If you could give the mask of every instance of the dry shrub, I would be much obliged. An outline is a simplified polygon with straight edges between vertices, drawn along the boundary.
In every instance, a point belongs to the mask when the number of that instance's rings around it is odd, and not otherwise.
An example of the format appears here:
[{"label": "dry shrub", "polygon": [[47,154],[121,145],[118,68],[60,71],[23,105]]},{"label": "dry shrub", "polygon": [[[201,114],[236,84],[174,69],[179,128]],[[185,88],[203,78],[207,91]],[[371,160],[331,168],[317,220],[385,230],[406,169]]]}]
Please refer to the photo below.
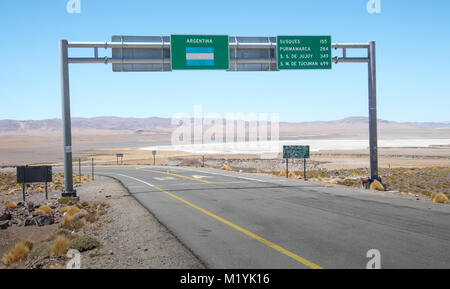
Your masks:
[{"label": "dry shrub", "polygon": [[89,203],[85,201],[80,204],[83,208],[90,206],[89,205]]},{"label": "dry shrub", "polygon": [[[71,197],[65,197],[58,199],[58,203],[64,205],[71,204],[73,202],[73,198]],[[56,185],[55,188],[56,191],[58,188],[59,187],[63,187],[59,185]]]},{"label": "dry shrub", "polygon": [[432,195],[432,193],[428,192],[430,191],[425,190],[421,192],[422,194],[423,195],[428,196],[428,197]]},{"label": "dry shrub", "polygon": [[297,175],[293,172],[289,172],[288,176],[291,178],[297,178]]},{"label": "dry shrub", "polygon": [[66,213],[63,219],[62,226],[63,228],[71,230],[77,230],[84,226],[84,223],[81,217],[81,215],[74,219],[74,216],[81,212],[81,211],[78,207],[74,206],[68,206],[70,207],[65,207],[60,210],[61,215],[62,214]]},{"label": "dry shrub", "polygon": [[67,214],[67,215],[71,215],[72,216],[81,211],[80,210],[78,207],[74,206],[69,206],[67,207],[61,208],[60,210],[60,214],[68,213]]},{"label": "dry shrub", "polygon": [[57,265],[51,265],[47,268],[50,270],[60,270],[65,269],[64,265],[60,264],[55,264]]},{"label": "dry shrub", "polygon": [[98,247],[102,244],[96,239],[96,238],[88,236],[84,236],[77,238],[73,239],[70,243],[70,248],[78,250],[80,252],[88,251]]},{"label": "dry shrub", "polygon": [[98,217],[97,217],[95,212],[90,212],[85,218],[87,222],[92,223],[96,222],[98,219]]},{"label": "dry shrub", "polygon": [[58,229],[55,235],[58,236],[63,236],[67,238],[68,239],[73,239],[74,237],[74,236],[70,230],[62,228]]},{"label": "dry shrub", "polygon": [[16,244],[14,248],[12,249],[2,257],[2,261],[6,266],[10,266],[10,265],[15,263],[18,261],[26,259],[30,251],[33,247],[33,243],[34,244],[32,240],[27,239]]},{"label": "dry shrub", "polygon": [[34,246],[32,250],[29,255],[32,257],[43,256],[48,256],[50,253],[51,247],[53,243],[53,241],[45,241],[47,242],[42,242]]},{"label": "dry shrub", "polygon": [[441,193],[439,194],[434,194],[433,198],[432,199],[433,202],[436,203],[446,204],[450,203],[450,201],[448,197]]},{"label": "dry shrub", "polygon": [[232,171],[232,168],[229,166],[224,164],[222,167],[222,169],[228,171]]},{"label": "dry shrub", "polygon": [[58,235],[52,245],[50,253],[52,255],[62,255],[67,253],[70,242],[70,240],[66,238],[66,237],[62,235]]},{"label": "dry shrub", "polygon": [[14,209],[18,208],[17,204],[16,203],[7,201],[6,206],[8,209]]},{"label": "dry shrub", "polygon": [[379,182],[379,181],[375,180],[371,183],[370,188],[370,190],[385,191],[385,189],[383,185]]},{"label": "dry shrub", "polygon": [[63,219],[63,224],[69,224],[72,220],[72,216],[70,214],[66,214]]},{"label": "dry shrub", "polygon": [[82,228],[85,224],[85,223],[83,220],[83,219],[77,221],[73,221],[72,216],[68,215],[66,215],[63,220],[61,227],[62,228],[73,231],[73,230],[77,231]]},{"label": "dry shrub", "polygon": [[42,206],[37,210],[33,213],[36,215],[42,215],[53,214],[56,212],[47,205],[43,205],[45,206]]},{"label": "dry shrub", "polygon": [[344,185],[348,186],[352,186],[356,184],[357,182],[357,181],[347,178],[346,178],[343,183]]},{"label": "dry shrub", "polygon": [[82,219],[88,215],[89,214],[85,211],[81,211],[77,213],[72,216],[72,218],[71,222],[76,222]]}]

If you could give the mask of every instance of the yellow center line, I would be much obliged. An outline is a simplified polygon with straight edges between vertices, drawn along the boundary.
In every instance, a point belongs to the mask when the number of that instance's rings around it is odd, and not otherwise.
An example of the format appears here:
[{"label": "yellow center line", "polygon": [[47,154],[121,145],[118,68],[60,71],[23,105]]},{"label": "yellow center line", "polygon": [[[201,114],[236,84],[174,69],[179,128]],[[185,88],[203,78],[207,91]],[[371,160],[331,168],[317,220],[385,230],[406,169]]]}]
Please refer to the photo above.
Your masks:
[{"label": "yellow center line", "polygon": [[251,232],[243,228],[204,209],[187,201],[180,197],[164,190],[157,186],[153,187],[164,193],[184,203],[217,220],[235,229],[256,240],[283,254],[301,263],[310,268],[315,269],[321,269],[323,268],[293,253]]}]

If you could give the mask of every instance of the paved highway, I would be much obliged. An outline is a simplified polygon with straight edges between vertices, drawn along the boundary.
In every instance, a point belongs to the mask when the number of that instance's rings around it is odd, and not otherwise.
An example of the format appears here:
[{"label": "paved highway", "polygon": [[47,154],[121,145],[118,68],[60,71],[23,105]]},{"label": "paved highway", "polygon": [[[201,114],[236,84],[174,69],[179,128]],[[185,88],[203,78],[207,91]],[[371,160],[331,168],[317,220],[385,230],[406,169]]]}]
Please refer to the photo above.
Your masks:
[{"label": "paved highway", "polygon": [[371,248],[381,251],[381,268],[450,268],[450,206],[418,201],[386,194],[295,180],[289,180],[266,175],[255,175],[199,168],[159,167],[138,166],[134,167],[100,167],[96,169],[98,174],[112,177],[120,181],[139,202],[145,207],[182,242],[210,268],[350,268],[365,269],[368,261],[367,253]]}]

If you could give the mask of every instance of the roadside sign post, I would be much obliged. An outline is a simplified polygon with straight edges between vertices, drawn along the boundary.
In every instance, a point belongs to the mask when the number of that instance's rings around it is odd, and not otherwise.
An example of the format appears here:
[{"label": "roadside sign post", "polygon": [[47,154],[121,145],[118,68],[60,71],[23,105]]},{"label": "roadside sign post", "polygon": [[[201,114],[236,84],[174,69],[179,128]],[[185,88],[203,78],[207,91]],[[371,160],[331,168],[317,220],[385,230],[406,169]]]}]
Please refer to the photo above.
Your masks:
[{"label": "roadside sign post", "polygon": [[60,56],[61,72],[62,106],[62,124],[64,163],[64,190],[62,194],[63,197],[69,196],[72,197],[77,197],[76,191],[73,187],[73,179],[72,156],[72,147],[71,124],[70,99],[69,74],[69,62],[68,51],[69,45],[67,40],[60,40]]},{"label": "roadside sign post", "polygon": [[289,160],[290,159],[286,158],[286,178],[289,178]]},{"label": "roadside sign post", "polygon": [[[60,40],[61,83],[62,93],[62,117],[65,185],[63,195],[76,196],[76,192],[73,188],[72,152],[69,77],[69,64],[78,63],[86,64],[91,63],[113,64],[113,72],[141,72],[145,71],[160,72],[169,72],[173,70],[204,69],[222,69],[230,71],[272,71],[306,69],[332,69],[332,63],[368,63],[369,104],[370,172],[372,180],[379,179],[378,170],[378,161],[376,91],[376,57],[375,42],[363,43],[331,43],[331,36],[280,36],[276,38],[272,37],[245,37],[217,35],[172,35],[171,37],[165,36],[112,36],[112,42],[69,42],[65,40]],[[69,57],[68,48],[89,48],[94,50],[94,57]],[[367,56],[357,57],[347,57],[347,50],[363,50],[367,52]],[[112,50],[111,57],[99,57],[98,50],[102,48]],[[342,51],[342,56],[332,57],[332,49]]]},{"label": "roadside sign post", "polygon": [[307,180],[306,171],[306,158],[304,158],[304,180],[306,181]]},{"label": "roadside sign post", "polygon": [[371,180],[381,180],[378,174],[378,157],[377,118],[377,103],[376,72],[376,47],[375,42],[370,42],[369,53],[369,73],[368,71],[369,78],[369,118],[370,158],[370,168]]},{"label": "roadside sign post", "polygon": [[46,200],[48,200],[48,182],[52,182],[52,166],[35,166],[31,167],[27,166],[21,166],[16,168],[17,182],[18,184],[22,184],[23,194],[23,202],[27,201],[26,200],[26,183],[45,183],[45,192]]},{"label": "roadside sign post", "polygon": [[79,182],[81,182],[81,177],[82,173],[81,168],[81,160],[79,157]]},{"label": "roadside sign post", "polygon": [[303,159],[304,161],[304,179],[306,182],[306,159],[311,157],[310,156],[310,146],[283,146],[283,158],[286,159],[286,175],[287,179],[289,177],[288,160],[291,159]]},{"label": "roadside sign post", "polygon": [[124,154],[120,153],[118,153],[117,155],[116,153],[117,161],[117,165],[119,165],[119,157],[121,160],[120,164],[123,165],[123,160]]},{"label": "roadside sign post", "polygon": [[154,163],[153,161],[153,166],[156,166],[156,156],[157,152],[158,151],[154,150],[152,152]]}]

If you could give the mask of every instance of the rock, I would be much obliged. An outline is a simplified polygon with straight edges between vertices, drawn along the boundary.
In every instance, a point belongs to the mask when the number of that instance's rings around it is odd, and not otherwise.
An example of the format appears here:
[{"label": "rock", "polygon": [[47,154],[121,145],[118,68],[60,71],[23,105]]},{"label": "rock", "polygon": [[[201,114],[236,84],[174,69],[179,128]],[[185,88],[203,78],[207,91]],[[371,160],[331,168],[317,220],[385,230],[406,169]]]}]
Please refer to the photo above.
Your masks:
[{"label": "rock", "polygon": [[27,209],[29,212],[33,212],[34,210],[34,206],[33,202],[27,202]]},{"label": "rock", "polygon": [[0,221],[0,229],[7,229],[9,226],[9,221],[7,220],[3,221]]},{"label": "rock", "polygon": [[40,215],[34,218],[36,222],[39,226],[46,226],[54,224],[55,222],[54,218],[52,214],[49,214],[45,215]]},{"label": "rock", "polygon": [[11,215],[9,211],[7,210],[1,210],[0,208],[0,221],[7,221],[11,220]]},{"label": "rock", "polygon": [[26,219],[24,223],[25,228],[26,227],[28,226],[32,226],[36,225],[36,220],[34,219]]}]

